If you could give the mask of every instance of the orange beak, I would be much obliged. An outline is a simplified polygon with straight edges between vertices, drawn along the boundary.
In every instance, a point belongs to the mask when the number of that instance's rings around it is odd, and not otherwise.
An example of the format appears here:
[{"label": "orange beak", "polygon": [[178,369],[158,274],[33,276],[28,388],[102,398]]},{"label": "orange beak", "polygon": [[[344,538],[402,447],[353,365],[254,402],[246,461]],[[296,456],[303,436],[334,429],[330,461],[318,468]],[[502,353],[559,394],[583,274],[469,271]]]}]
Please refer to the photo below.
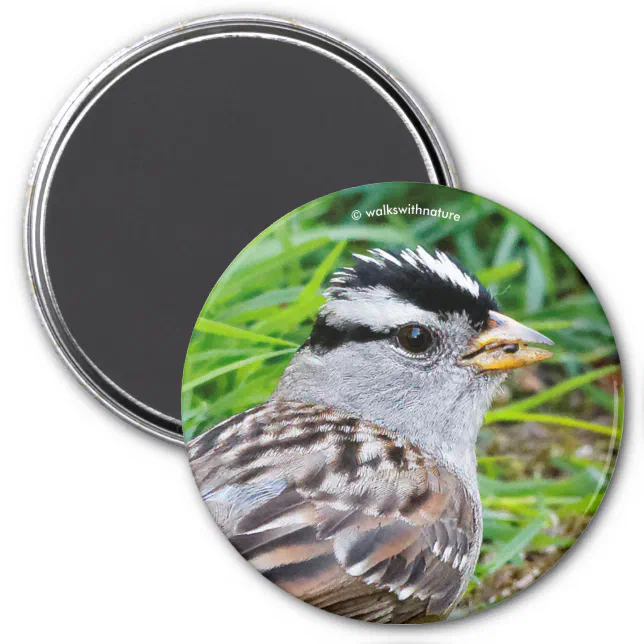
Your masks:
[{"label": "orange beak", "polygon": [[549,338],[521,324],[509,317],[495,311],[490,311],[488,326],[472,342],[466,353],[458,361],[459,366],[475,366],[481,371],[507,371],[528,365],[551,357],[552,353],[545,349],[529,346],[528,343],[550,345],[554,344]]}]

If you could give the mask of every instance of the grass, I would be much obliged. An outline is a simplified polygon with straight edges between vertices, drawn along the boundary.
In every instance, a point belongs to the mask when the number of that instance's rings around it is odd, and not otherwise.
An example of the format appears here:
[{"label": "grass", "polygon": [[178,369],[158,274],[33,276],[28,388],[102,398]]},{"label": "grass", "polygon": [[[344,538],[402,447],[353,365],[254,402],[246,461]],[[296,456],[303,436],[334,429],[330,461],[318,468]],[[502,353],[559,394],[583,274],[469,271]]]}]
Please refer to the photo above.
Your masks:
[{"label": "grass", "polygon": [[[476,196],[421,184],[380,184],[336,193],[308,204],[271,226],[239,255],[212,291],[195,326],[185,364],[182,405],[184,435],[188,440],[232,415],[267,400],[294,352],[307,338],[323,297],[322,292],[333,270],[352,263],[351,253],[374,247],[393,249],[420,244],[452,253],[496,295],[503,312],[548,335],[555,341],[555,356],[544,364],[517,372],[508,381],[503,398],[490,410],[480,434],[479,449],[480,488],[484,510],[484,545],[471,589],[454,615],[463,615],[504,599],[547,570],[581,532],[600,503],[609,480],[622,431],[622,396],[619,362],[610,326],[594,293],[567,255],[532,224],[498,205]],[[366,211],[382,205],[432,204],[462,215],[458,222],[423,216],[366,217]],[[364,216],[355,222],[349,214],[357,208]]]}]

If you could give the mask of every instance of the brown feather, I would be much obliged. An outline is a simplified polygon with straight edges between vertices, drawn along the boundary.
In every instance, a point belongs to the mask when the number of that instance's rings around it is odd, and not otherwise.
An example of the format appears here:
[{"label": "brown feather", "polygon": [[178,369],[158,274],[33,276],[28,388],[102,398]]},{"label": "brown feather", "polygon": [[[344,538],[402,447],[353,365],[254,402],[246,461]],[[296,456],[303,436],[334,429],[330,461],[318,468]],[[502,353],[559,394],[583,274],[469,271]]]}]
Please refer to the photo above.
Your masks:
[{"label": "brown feather", "polygon": [[475,530],[478,505],[457,477],[433,459],[388,430],[320,405],[271,402],[233,418],[190,442],[188,448],[194,474],[211,511],[238,551],[278,586],[314,605],[334,613],[368,621],[400,622],[447,614],[464,590],[480,546]]}]

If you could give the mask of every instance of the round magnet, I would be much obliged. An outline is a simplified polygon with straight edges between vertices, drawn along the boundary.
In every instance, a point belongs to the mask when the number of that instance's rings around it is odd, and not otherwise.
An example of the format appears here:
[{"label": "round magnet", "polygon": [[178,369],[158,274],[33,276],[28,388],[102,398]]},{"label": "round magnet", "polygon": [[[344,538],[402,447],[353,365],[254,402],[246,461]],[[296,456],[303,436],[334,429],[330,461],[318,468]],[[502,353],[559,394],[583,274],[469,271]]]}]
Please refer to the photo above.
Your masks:
[{"label": "round magnet", "polygon": [[183,360],[194,319],[214,276],[219,275],[242,247],[273,221],[296,206],[331,191],[367,182],[400,179],[455,184],[455,176],[446,152],[424,111],[397,79],[361,50],[319,29],[269,17],[231,16],[189,22],[150,36],[116,54],[85,80],[60,112],[41,146],[29,184],[25,237],[28,270],[39,312],[61,355],[82,383],[113,411],[140,428],[181,443],[179,390]]},{"label": "round magnet", "polygon": [[563,249],[526,219],[492,201],[457,189],[398,181],[343,190],[306,204],[272,225],[243,250],[217,282],[197,319],[185,361],[182,396],[183,428],[191,466],[206,506],[235,549],[271,582],[309,604],[341,616],[376,622],[415,623],[467,616],[521,592],[551,568],[575,542],[599,507],[611,478],[622,431],[623,399],[619,358],[609,323],[592,288]]}]

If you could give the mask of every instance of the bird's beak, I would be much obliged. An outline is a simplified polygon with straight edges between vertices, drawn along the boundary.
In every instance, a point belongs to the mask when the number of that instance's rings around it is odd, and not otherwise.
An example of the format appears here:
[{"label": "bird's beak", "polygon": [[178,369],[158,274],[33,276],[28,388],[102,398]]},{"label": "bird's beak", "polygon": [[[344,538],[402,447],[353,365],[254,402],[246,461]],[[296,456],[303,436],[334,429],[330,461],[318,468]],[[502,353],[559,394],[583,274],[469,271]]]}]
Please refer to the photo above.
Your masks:
[{"label": "bird's beak", "polygon": [[552,353],[545,349],[528,346],[529,343],[550,345],[554,344],[549,338],[519,323],[513,319],[495,311],[490,311],[488,326],[472,341],[466,352],[458,361],[460,366],[476,366],[481,371],[507,371],[528,365],[551,357]]}]

